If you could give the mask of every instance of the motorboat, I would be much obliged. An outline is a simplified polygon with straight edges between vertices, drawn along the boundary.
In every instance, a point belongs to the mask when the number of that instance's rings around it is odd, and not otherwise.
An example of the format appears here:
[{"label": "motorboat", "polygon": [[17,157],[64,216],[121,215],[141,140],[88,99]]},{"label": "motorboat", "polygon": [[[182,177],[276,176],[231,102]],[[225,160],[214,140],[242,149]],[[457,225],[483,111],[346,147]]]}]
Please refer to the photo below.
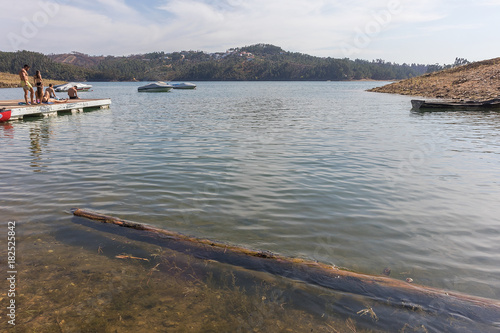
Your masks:
[{"label": "motorboat", "polygon": [[167,92],[174,88],[172,85],[166,83],[161,81],[157,81],[157,82],[152,83],[139,87],[138,88],[138,92]]},{"label": "motorboat", "polygon": [[63,84],[61,85],[57,85],[53,87],[56,92],[66,92],[72,87],[76,86],[78,92],[84,92],[89,91],[92,87],[92,85],[81,83],[70,82],[70,83]]},{"label": "motorboat", "polygon": [[196,85],[192,83],[186,82],[182,82],[180,83],[170,83],[173,87],[173,89],[195,89],[196,87]]},{"label": "motorboat", "polygon": [[0,122],[4,122],[9,120],[11,117],[11,110],[8,110],[4,108],[3,108],[1,109],[0,110]]}]

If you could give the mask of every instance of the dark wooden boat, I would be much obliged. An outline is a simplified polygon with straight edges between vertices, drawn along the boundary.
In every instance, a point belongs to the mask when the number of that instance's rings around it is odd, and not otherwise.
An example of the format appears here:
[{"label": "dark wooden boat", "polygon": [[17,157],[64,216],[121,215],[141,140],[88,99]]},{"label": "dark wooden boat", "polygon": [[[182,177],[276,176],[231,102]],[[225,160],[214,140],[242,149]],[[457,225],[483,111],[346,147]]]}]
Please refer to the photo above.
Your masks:
[{"label": "dark wooden boat", "polygon": [[483,101],[478,101],[456,102],[449,101],[445,102],[435,101],[415,100],[411,100],[412,108],[413,110],[426,111],[437,111],[470,110],[481,110],[500,109],[500,98]]}]

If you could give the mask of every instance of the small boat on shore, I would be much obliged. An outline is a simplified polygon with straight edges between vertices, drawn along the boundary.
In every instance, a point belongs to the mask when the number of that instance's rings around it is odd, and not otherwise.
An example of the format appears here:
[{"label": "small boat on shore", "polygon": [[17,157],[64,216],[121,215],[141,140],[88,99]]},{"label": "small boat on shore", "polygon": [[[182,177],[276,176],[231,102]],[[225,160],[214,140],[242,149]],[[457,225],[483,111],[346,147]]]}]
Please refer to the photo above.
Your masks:
[{"label": "small boat on shore", "polygon": [[192,83],[186,82],[182,82],[180,83],[170,83],[173,87],[173,89],[195,89],[196,87],[196,85]]},{"label": "small boat on shore", "polygon": [[471,110],[481,110],[500,109],[500,98],[493,99],[484,101],[470,101],[464,102],[442,101],[411,100],[412,110],[427,111],[438,111]]},{"label": "small boat on shore", "polygon": [[11,110],[8,110],[4,108],[2,109],[0,109],[0,122],[4,122],[8,121],[11,117]]},{"label": "small boat on shore", "polygon": [[92,85],[81,83],[77,83],[72,82],[64,84],[60,85],[57,85],[53,87],[56,92],[66,92],[72,87],[76,86],[78,92],[84,92],[89,91],[92,87]]},{"label": "small boat on shore", "polygon": [[138,92],[167,92],[174,88],[173,86],[164,82],[159,81],[157,82],[151,83],[144,86],[138,87]]}]

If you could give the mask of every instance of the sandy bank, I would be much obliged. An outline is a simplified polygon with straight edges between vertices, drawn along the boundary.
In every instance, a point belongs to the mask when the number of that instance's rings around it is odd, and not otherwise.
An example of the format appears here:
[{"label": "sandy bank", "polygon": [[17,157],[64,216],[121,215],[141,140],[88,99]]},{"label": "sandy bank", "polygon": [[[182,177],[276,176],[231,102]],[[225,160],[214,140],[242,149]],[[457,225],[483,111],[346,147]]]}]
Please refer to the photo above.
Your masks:
[{"label": "sandy bank", "polygon": [[[11,88],[20,87],[19,82],[20,84],[20,80],[19,75],[15,74],[6,73],[0,72],[0,88]],[[66,83],[66,81],[55,80],[44,78],[44,83],[47,87],[49,83],[51,83],[55,85],[62,84]],[[32,81],[33,81],[33,77],[31,74],[30,78],[30,82],[34,85]]]}]

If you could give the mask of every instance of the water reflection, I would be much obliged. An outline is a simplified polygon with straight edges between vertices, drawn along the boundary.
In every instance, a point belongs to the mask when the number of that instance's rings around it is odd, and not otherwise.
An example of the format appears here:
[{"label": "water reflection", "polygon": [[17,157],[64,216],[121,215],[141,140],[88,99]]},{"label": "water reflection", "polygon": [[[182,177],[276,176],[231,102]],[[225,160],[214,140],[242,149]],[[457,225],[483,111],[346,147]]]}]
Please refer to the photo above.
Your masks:
[{"label": "water reflection", "polygon": [[0,129],[1,129],[0,133],[0,137],[13,139],[14,137],[14,126],[10,123],[0,123]]},{"label": "water reflection", "polygon": [[[44,220],[57,231],[68,226],[63,212],[72,207],[80,206],[186,233],[290,256],[313,259],[362,272],[379,274],[389,265],[395,279],[412,278],[416,283],[500,299],[500,245],[498,197],[500,193],[498,168],[500,151],[498,114],[435,113],[409,116],[409,97],[369,94],[361,90],[374,83],[205,83],[195,92],[151,95],[138,95],[130,83],[101,83],[92,95],[113,98],[113,106],[107,111],[18,122],[0,128],[1,172],[10,175],[0,180],[3,217],[38,225]],[[54,284],[76,289],[88,286],[70,280],[64,263],[57,258],[48,264]],[[371,312],[359,312],[371,307],[379,318],[391,318],[381,314],[390,307],[358,304],[352,316],[367,319],[374,328],[384,319],[372,324]],[[39,248],[26,241],[23,256],[32,256],[34,264],[40,261]],[[134,305],[136,290],[131,289],[123,293],[123,299]],[[96,260],[95,271],[99,272],[109,262]],[[419,327],[418,315],[409,319],[411,327]],[[177,304],[186,297],[180,295],[165,303]],[[303,293],[298,300],[304,304],[310,293]],[[40,303],[54,299],[49,293]],[[40,288],[28,295],[40,295]],[[446,319],[439,317],[441,324],[446,326]],[[68,289],[68,295],[81,295]],[[89,292],[86,299],[97,299]],[[360,91],[348,91],[353,86]],[[98,245],[90,251],[97,253]],[[179,320],[189,321],[187,315]],[[90,268],[82,267],[77,273]]]},{"label": "water reflection", "polygon": [[45,149],[47,149],[50,139],[53,134],[52,130],[50,129],[50,125],[46,122],[37,122],[29,129],[29,133],[30,145],[29,147],[31,159],[30,166],[34,169],[33,172],[42,172],[47,166],[47,159],[44,160],[43,153]]}]

